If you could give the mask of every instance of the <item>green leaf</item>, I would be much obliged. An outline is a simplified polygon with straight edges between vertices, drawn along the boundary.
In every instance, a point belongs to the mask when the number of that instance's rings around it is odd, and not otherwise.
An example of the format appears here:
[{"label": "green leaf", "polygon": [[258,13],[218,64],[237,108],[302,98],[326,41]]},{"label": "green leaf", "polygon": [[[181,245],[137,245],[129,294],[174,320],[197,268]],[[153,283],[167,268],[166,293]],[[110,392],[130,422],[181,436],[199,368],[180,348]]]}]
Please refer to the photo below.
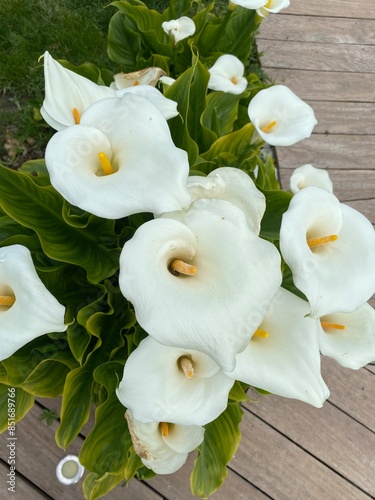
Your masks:
[{"label": "green leaf", "polygon": [[65,60],[59,60],[59,63],[66,68],[86,78],[99,85],[109,85],[113,79],[113,73],[108,70],[102,70],[92,63],[86,62],[78,66],[73,65],[69,61]]},{"label": "green leaf", "polygon": [[127,25],[123,16],[120,12],[117,12],[111,19],[109,26],[107,45],[107,51],[110,59],[120,65],[124,72],[131,72],[136,70],[138,57],[141,51],[141,39],[138,33],[137,33]]},{"label": "green leaf", "polygon": [[229,401],[239,403],[243,402],[247,402],[249,399],[247,395],[246,396],[246,391],[248,387],[248,385],[238,381],[235,381],[235,383],[232,388],[229,394]]},{"label": "green leaf", "polygon": [[215,420],[205,426],[205,430],[204,441],[198,448],[199,455],[195,462],[193,471],[191,477],[191,489],[193,495],[203,498],[207,498],[215,492],[220,487],[228,473],[226,466],[233,457],[239,445],[241,434],[239,428],[239,424],[242,418],[243,412],[238,404],[229,404],[226,410]]},{"label": "green leaf", "polygon": [[116,475],[107,473],[101,476],[95,473],[90,473],[85,476],[83,483],[82,489],[84,496],[86,500],[95,500],[104,496],[108,493],[120,483],[124,480],[124,474],[122,473]]},{"label": "green leaf", "polygon": [[34,160],[30,160],[22,164],[20,168],[18,170],[24,173],[26,173],[38,176],[46,176],[49,181],[49,176],[44,159],[38,159]]},{"label": "green leaf", "polygon": [[260,236],[264,238],[275,240],[279,240],[279,236],[282,218],[283,215],[288,208],[292,195],[287,192],[279,190],[273,191],[263,191],[266,198],[266,210],[261,223],[261,227]]},{"label": "green leaf", "polygon": [[207,106],[202,115],[202,124],[207,128],[215,132],[218,137],[220,137],[233,131],[233,126],[238,116],[238,104],[241,98],[241,95],[237,95],[221,92],[212,92],[207,97],[206,102]]},{"label": "green leaf", "polygon": [[191,5],[191,0],[170,0],[170,4],[169,8],[164,11],[163,16],[164,18],[169,20],[181,18],[180,17],[187,14],[185,13],[190,9]]},{"label": "green leaf", "polygon": [[113,274],[118,268],[119,248],[106,248],[102,242],[106,243],[113,227],[113,221],[108,221],[93,216],[89,217],[86,227],[78,228],[67,225],[62,217],[63,199],[51,186],[42,187],[35,184],[31,176],[0,166],[0,206],[6,213],[20,224],[35,231],[38,236],[45,254],[54,260],[75,264],[83,267],[87,272],[88,278],[91,282],[96,283]]},{"label": "green leaf", "polygon": [[64,387],[65,379],[71,368],[66,364],[61,362],[60,360],[57,361],[48,359],[41,362],[37,367],[27,378],[22,384],[22,388],[36,397],[42,397],[53,398],[62,394]]},{"label": "green leaf", "polygon": [[[14,423],[20,421],[32,407],[34,403],[34,397],[18,387],[11,387],[8,385],[0,384],[0,433],[2,433],[9,428],[9,437],[12,437],[11,432],[14,432]],[[14,409],[14,420],[12,420],[13,414]]]}]

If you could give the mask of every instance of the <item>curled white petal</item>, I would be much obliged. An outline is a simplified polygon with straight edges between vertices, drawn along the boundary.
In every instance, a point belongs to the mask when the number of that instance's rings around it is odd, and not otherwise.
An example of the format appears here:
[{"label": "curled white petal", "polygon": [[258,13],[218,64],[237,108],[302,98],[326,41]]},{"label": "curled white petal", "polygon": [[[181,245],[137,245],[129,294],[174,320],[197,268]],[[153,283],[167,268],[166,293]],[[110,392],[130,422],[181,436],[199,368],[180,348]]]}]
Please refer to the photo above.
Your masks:
[{"label": "curled white petal", "polygon": [[167,120],[174,117],[178,115],[177,107],[177,103],[171,99],[167,98],[157,89],[148,85],[141,85],[130,87],[117,91],[116,95],[121,98],[126,93],[139,95],[149,101],[159,109]]},{"label": "curled white petal", "polygon": [[263,7],[256,9],[257,10],[257,14],[262,17],[266,17],[271,13],[277,13],[286,8],[290,5],[290,0],[268,0]]},{"label": "curled white petal", "polygon": [[248,9],[258,9],[265,6],[267,4],[268,0],[231,0],[231,3],[241,6]]},{"label": "curled white petal", "polygon": [[288,88],[282,85],[274,85],[276,86],[261,90],[251,101],[248,108],[249,117],[259,135],[266,142],[271,145],[278,146],[288,146],[304,139],[310,137],[313,129],[317,122],[312,108],[298,97]]},{"label": "curled white petal", "polygon": [[[185,425],[204,425],[218,417],[226,409],[229,391],[233,385],[233,380],[226,376],[215,362],[205,354],[201,352],[180,348],[165,346],[148,337],[140,343],[139,347],[131,354],[125,365],[122,380],[116,392],[119,399],[124,406],[131,410],[134,418],[145,423],[161,421]],[[189,360],[193,368],[193,373],[190,378],[184,373],[181,363],[181,359]]]},{"label": "curled white petal", "polygon": [[204,434],[204,428],[196,426],[181,426],[174,424],[168,426],[168,436],[163,436],[160,422],[146,423],[141,423],[134,418],[131,411],[127,410],[125,414],[128,424],[129,430],[135,451],[140,457],[144,465],[158,474],[170,474],[176,472],[186,461],[189,452],[193,450],[203,442]]},{"label": "curled white petal", "polygon": [[160,83],[161,81],[164,85],[171,86],[176,80],[174,78],[167,76],[162,76],[160,79]]},{"label": "curled white petal", "polygon": [[345,329],[333,328],[320,328],[319,337],[319,343],[322,354],[330,357],[336,360],[342,366],[353,369],[358,369],[375,360],[375,311],[370,305],[366,303],[355,311],[350,313],[333,313],[319,319],[327,324],[340,325]]},{"label": "curled white petal", "polygon": [[302,166],[295,169],[290,179],[290,186],[291,190],[294,194],[304,188],[311,186],[316,186],[326,190],[332,193],[333,189],[332,181],[330,180],[328,172],[325,170],[316,168],[312,165],[306,164]]},{"label": "curled white petal", "polygon": [[[107,99],[96,102],[82,115],[81,124],[70,127],[55,134],[47,145],[46,154],[46,163],[52,184],[71,204],[100,217],[115,219],[139,212],[151,212],[158,213],[181,209],[189,205],[190,197],[186,185],[189,167],[186,152],[176,147],[173,143],[167,123],[159,110],[147,100],[131,93],[126,93],[122,98]],[[105,153],[115,172],[105,176],[98,157],[99,153]]]},{"label": "curled white petal", "polygon": [[[246,347],[248,340],[261,321],[272,297],[281,283],[280,257],[274,245],[257,237],[249,228],[244,214],[240,209],[225,201],[213,199],[203,199],[194,201],[189,210],[174,213],[173,217],[181,219],[163,218],[153,220],[142,225],[125,245],[120,258],[120,288],[125,297],[133,303],[138,321],[143,328],[161,344],[197,350],[205,353],[224,369],[229,371],[233,369],[235,355]],[[181,260],[197,267],[195,276],[175,276],[168,269],[173,260]]]},{"label": "curled white petal", "polygon": [[[310,303],[312,316],[318,317],[337,312],[351,312],[370,299],[375,290],[375,232],[370,222],[359,212],[339,202],[333,194],[325,190],[313,186],[304,189],[295,194],[287,211],[283,215],[280,233],[280,249],[285,260],[292,270],[294,283],[306,296]],[[324,237],[336,234],[338,239],[311,249],[307,243],[307,239]]]},{"label": "curled white petal", "polygon": [[267,338],[253,337],[245,350],[236,357],[237,364],[235,370],[227,375],[236,379],[281,396],[300,400],[320,408],[329,395],[329,391],[321,376],[320,369],[320,356],[318,340],[319,321],[308,317],[309,307],[307,303],[286,290],[280,289],[274,298],[259,328],[268,334]]},{"label": "curled white petal", "polygon": [[195,24],[193,20],[186,16],[183,16],[176,20],[166,21],[162,23],[162,28],[166,33],[174,38],[175,44],[182,40],[194,34],[196,29]]},{"label": "curled white petal", "polygon": [[240,94],[247,88],[247,81],[244,76],[244,65],[235,55],[226,54],[219,57],[214,64],[209,70],[210,76],[208,84],[208,88],[212,90],[225,92],[235,94]]},{"label": "curled white petal", "polygon": [[13,305],[9,306],[0,305],[0,328],[2,339],[0,350],[0,360],[6,359],[27,343],[44,334],[48,333],[65,331],[67,327],[64,322],[65,309],[46,288],[38,276],[33,263],[30,252],[26,247],[19,245],[11,245],[0,249],[0,295],[14,297],[15,301]]},{"label": "curled white petal", "polygon": [[88,107],[93,103],[103,98],[114,97],[115,91],[107,87],[98,85],[86,78],[64,67],[59,63],[46,51],[44,57],[45,97],[41,111],[42,116],[49,125],[58,131],[75,124],[75,119],[73,113],[74,107],[81,116]]},{"label": "curled white petal", "polygon": [[259,234],[261,220],[264,214],[266,206],[264,195],[258,190],[250,177],[245,173],[238,169],[230,167],[222,167],[211,172],[207,177],[197,176],[192,176],[188,177],[188,188],[192,197],[192,201],[202,198],[214,198],[229,201],[238,207],[245,213],[249,226],[254,233]]}]

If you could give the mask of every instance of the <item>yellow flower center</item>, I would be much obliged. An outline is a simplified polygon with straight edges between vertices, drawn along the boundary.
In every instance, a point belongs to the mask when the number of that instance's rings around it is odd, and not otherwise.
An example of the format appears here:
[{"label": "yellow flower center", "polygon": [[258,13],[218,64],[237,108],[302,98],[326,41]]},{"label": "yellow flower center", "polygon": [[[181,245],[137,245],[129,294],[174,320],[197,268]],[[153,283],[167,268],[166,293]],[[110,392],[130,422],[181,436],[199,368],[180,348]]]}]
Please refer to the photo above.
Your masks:
[{"label": "yellow flower center", "polygon": [[179,276],[180,274],[188,276],[192,276],[196,274],[197,270],[196,266],[186,263],[184,261],[177,259],[176,259],[170,264],[169,268],[171,273],[176,276]]},{"label": "yellow flower center", "polygon": [[269,8],[271,6],[272,0],[268,0],[268,1],[264,6],[264,8]]},{"label": "yellow flower center", "polygon": [[253,335],[253,337],[260,338],[267,338],[269,337],[269,333],[261,329],[257,329]]},{"label": "yellow flower center", "polygon": [[102,152],[101,151],[98,155],[99,160],[103,171],[105,175],[110,175],[114,173],[115,173],[115,171],[112,166],[106,154]]},{"label": "yellow flower center", "polygon": [[167,422],[160,422],[160,429],[162,436],[167,437],[169,433],[169,429],[168,424]]},{"label": "yellow flower center", "polygon": [[268,133],[276,126],[277,122],[276,120],[273,120],[264,127],[261,129],[264,133]]},{"label": "yellow flower center", "polygon": [[238,78],[234,76],[231,78],[231,82],[234,84],[237,84],[238,82]]},{"label": "yellow flower center", "polygon": [[13,296],[4,295],[0,295],[0,306],[2,306],[11,307],[15,302],[15,297]]},{"label": "yellow flower center", "polygon": [[178,365],[181,369],[186,377],[190,379],[194,377],[194,368],[193,363],[191,358],[187,356],[181,356],[178,361]]},{"label": "yellow flower center", "polygon": [[74,118],[75,124],[80,124],[80,114],[77,108],[73,108],[72,111],[73,116]]},{"label": "yellow flower center", "polygon": [[345,325],[338,324],[324,321],[320,320],[321,325],[323,329],[327,333],[329,333],[325,330],[332,330],[330,329],[339,330],[344,330],[346,329]]},{"label": "yellow flower center", "polygon": [[313,248],[324,245],[331,242],[335,241],[338,239],[338,235],[332,234],[334,235],[322,236],[323,237],[309,238],[307,240],[307,245],[311,248]]}]

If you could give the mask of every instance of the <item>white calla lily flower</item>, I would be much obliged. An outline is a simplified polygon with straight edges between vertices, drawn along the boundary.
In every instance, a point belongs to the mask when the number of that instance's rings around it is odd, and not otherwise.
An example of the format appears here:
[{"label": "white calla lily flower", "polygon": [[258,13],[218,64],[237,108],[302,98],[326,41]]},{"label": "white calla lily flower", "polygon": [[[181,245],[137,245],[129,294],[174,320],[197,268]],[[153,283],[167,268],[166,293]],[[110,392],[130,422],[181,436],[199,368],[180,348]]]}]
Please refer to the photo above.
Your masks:
[{"label": "white calla lily flower", "polygon": [[288,87],[281,85],[275,85],[257,93],[251,101],[248,108],[248,114],[250,119],[256,130],[256,134],[253,138],[253,143],[259,135],[267,144],[277,146],[290,146],[310,136],[314,127],[317,123],[313,109],[306,103],[293,93]]},{"label": "white calla lily flower", "polygon": [[131,410],[134,417],[141,422],[146,423],[161,421],[184,425],[204,425],[215,419],[224,411],[227,406],[229,392],[233,385],[234,381],[223,373],[219,366],[208,356],[201,352],[180,348],[166,346],[157,342],[151,337],[146,337],[129,357],[125,365],[122,379],[116,392],[118,398],[125,407]]},{"label": "white calla lily flower", "polygon": [[186,461],[188,454],[200,445],[204,438],[204,431],[203,427],[197,426],[183,426],[166,422],[141,423],[134,418],[131,411],[127,410],[125,414],[129,430],[135,451],[141,459],[142,463],[157,474],[172,474],[182,467]]},{"label": "white calla lily flower", "polygon": [[201,176],[189,176],[187,181],[188,189],[192,197],[192,201],[203,198],[212,198],[225,200],[237,206],[245,213],[249,226],[254,233],[259,234],[261,222],[266,206],[265,197],[257,188],[251,178],[245,173],[237,168],[229,167],[222,167],[213,171],[205,177]]},{"label": "white calla lily flower", "polygon": [[173,37],[176,45],[180,41],[188,37],[194,35],[196,28],[194,21],[190,18],[186,16],[183,16],[178,19],[174,20],[166,21],[162,23],[162,28],[168,35]]},{"label": "white calla lily flower", "polygon": [[248,9],[255,9],[258,15],[262,17],[267,17],[271,13],[279,13],[282,9],[287,8],[290,4],[290,0],[231,0],[231,3],[241,6]]},{"label": "white calla lily flower", "polygon": [[342,366],[353,369],[358,369],[375,360],[375,311],[367,302],[355,311],[350,313],[337,313],[328,315],[320,318],[320,327],[319,341],[320,349],[323,355],[333,358]]},{"label": "white calla lily flower", "polygon": [[233,94],[241,94],[247,88],[247,80],[244,76],[244,65],[235,55],[226,54],[219,57],[214,64],[209,70],[210,76],[208,84],[208,88],[215,91],[220,91]]},{"label": "white calla lily flower", "polygon": [[302,166],[295,169],[291,176],[290,181],[290,187],[291,191],[295,194],[302,189],[311,186],[316,186],[326,190],[332,193],[333,189],[332,181],[330,180],[328,172],[325,170],[316,168],[310,164],[306,164]]},{"label": "white calla lily flower", "polygon": [[33,263],[30,252],[26,247],[17,244],[0,248],[0,328],[3,339],[0,349],[0,360],[6,359],[27,343],[44,334],[65,331],[67,327],[64,322],[65,309],[46,288],[38,276]]},{"label": "white calla lily flower", "polygon": [[164,97],[158,90],[150,86],[140,85],[118,90],[109,87],[98,85],[86,78],[64,67],[59,63],[46,51],[44,57],[45,97],[40,113],[49,125],[56,130],[59,131],[79,123],[84,112],[94,103],[102,99],[120,97],[126,92],[134,92],[149,100],[158,107],[164,115],[166,119],[177,116],[177,104],[173,101]]},{"label": "white calla lily flower", "polygon": [[156,67],[150,67],[130,73],[125,73],[121,72],[114,75],[114,80],[110,86],[110,87],[118,90],[131,87],[142,85],[149,85],[155,87],[161,77],[166,75],[165,71],[160,68]]},{"label": "white calla lily flower", "polygon": [[341,203],[332,193],[320,188],[312,186],[303,189],[294,195],[287,210],[283,215],[280,233],[280,250],[285,261],[292,270],[294,283],[305,295],[310,303],[312,317],[318,317],[337,312],[352,312],[370,299],[375,290],[375,233],[371,223],[359,212]]},{"label": "white calla lily flower", "polygon": [[329,395],[329,391],[321,376],[320,367],[320,356],[318,340],[319,321],[305,316],[309,313],[309,304],[288,291],[281,288],[275,296],[259,328],[250,341],[246,349],[236,357],[236,369],[228,375],[236,379],[280,396],[301,400],[316,407],[321,407]]},{"label": "white calla lily flower", "polygon": [[120,257],[120,288],[125,297],[134,304],[137,321],[149,334],[162,344],[201,351],[207,354],[224,370],[231,371],[234,367],[236,354],[246,347],[248,340],[259,324],[273,296],[281,284],[280,255],[272,244],[259,238],[249,229],[244,212],[227,201],[213,199],[201,199],[193,202],[189,210],[177,212],[166,217],[147,222],[138,229],[132,239],[126,242]]},{"label": "white calla lily flower", "polygon": [[104,99],[93,104],[82,116],[80,125],[69,127],[55,134],[49,142],[46,151],[46,163],[52,184],[69,203],[100,217],[115,219],[141,212],[161,213],[171,210],[177,210],[187,207],[190,202],[190,195],[186,186],[189,168],[186,152],[176,147],[173,143],[167,123],[161,112],[147,100],[137,95],[127,93],[120,99]]}]

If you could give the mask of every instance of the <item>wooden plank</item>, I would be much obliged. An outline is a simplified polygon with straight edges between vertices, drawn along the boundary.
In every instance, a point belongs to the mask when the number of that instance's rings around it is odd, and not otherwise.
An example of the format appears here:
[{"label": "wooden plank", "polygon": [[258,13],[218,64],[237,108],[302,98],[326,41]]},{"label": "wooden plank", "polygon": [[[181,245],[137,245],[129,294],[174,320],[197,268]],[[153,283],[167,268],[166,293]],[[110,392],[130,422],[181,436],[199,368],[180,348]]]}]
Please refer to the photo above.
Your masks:
[{"label": "wooden plank", "polygon": [[[278,431],[332,469],[371,496],[375,496],[375,457],[373,452],[375,445],[375,434],[370,431],[328,402],[319,410],[299,401],[273,396],[264,397],[258,404],[247,403],[246,407],[255,415],[271,426],[278,429]],[[332,498],[326,491],[326,495],[315,493],[314,498]],[[304,468],[307,464],[307,460],[305,459]],[[282,464],[284,469],[286,464]],[[331,490],[332,495],[335,490]],[[353,498],[358,498],[354,494]]]},{"label": "wooden plank", "polygon": [[375,19],[375,3],[367,0],[331,0],[327,1],[321,0],[299,0],[294,2],[292,0],[291,5],[282,13],[292,14],[318,16],[322,16],[338,18],[348,18]]},{"label": "wooden plank", "polygon": [[[297,42],[302,42],[336,44],[362,44],[366,45],[375,44],[375,38],[374,21],[365,19],[341,18],[340,19],[329,17],[316,17],[301,15],[274,15],[268,17],[261,25],[257,40],[287,40]],[[289,9],[282,11],[287,14]]]},{"label": "wooden plank", "polygon": [[332,359],[322,356],[322,376],[331,392],[330,401],[348,415],[375,433],[375,381],[374,374],[364,368],[357,370],[352,370],[341,366]]},{"label": "wooden plank", "polygon": [[257,46],[261,56],[262,66],[266,67],[306,70],[363,73],[375,73],[375,46],[367,45],[352,45],[299,42],[276,40],[269,40],[257,39]]},{"label": "wooden plank", "polygon": [[6,499],[23,500],[44,500],[48,497],[36,489],[31,485],[16,471],[15,488],[15,492],[9,491],[10,484],[6,484],[8,479],[7,474],[9,474],[9,466],[0,461],[0,498],[4,500]]},{"label": "wooden plank", "polygon": [[326,169],[369,170],[373,170],[373,152],[375,149],[375,136],[349,135],[335,135],[313,134],[311,137],[292,146],[288,147],[277,147],[277,154],[278,160],[281,168],[295,168],[304,164],[309,163],[317,167]]},{"label": "wooden plank", "polygon": [[375,73],[347,73],[310,71],[306,70],[279,69],[263,66],[263,70],[270,79],[275,82],[286,85],[302,99],[313,101],[331,101],[364,102],[371,103],[375,102]]},{"label": "wooden plank", "polygon": [[[329,169],[328,173],[333,184],[333,188],[334,194],[338,197],[341,202],[346,202],[352,200],[375,198],[375,170],[351,170]],[[281,182],[284,190],[289,190],[289,181],[294,169],[285,168],[281,168],[280,171]],[[317,164],[315,165],[317,168],[321,166]]]},{"label": "wooden plank", "polygon": [[[83,438],[79,437],[65,450],[59,449],[54,440],[54,434],[58,424],[55,420],[50,427],[37,420],[41,413],[41,408],[36,404],[24,419],[16,425],[16,435],[17,439],[16,448],[17,470],[26,478],[35,484],[53,499],[58,500],[83,500],[83,496],[80,482],[75,485],[65,486],[58,481],[55,475],[55,468],[60,459],[69,453],[78,454],[83,442]],[[109,500],[123,500],[125,492],[127,497],[139,500],[161,500],[162,497],[153,491],[145,484],[136,480],[129,483],[125,490],[118,487],[106,496]],[[0,456],[4,461],[6,457],[6,434],[1,434],[0,439]],[[29,498],[26,494],[25,498]]]},{"label": "wooden plank", "polygon": [[[186,463],[175,475],[160,475],[149,481],[149,484],[169,500],[192,500],[197,498],[192,495],[190,489],[190,476],[195,455],[191,453]],[[215,500],[226,500],[230,499],[241,500],[265,500],[269,497],[260,491],[255,487],[240,476],[233,473],[230,469],[228,475],[220,489],[209,498]]]},{"label": "wooden plank", "polygon": [[346,134],[357,135],[375,135],[375,103],[330,101],[315,101],[305,100],[313,109],[318,123],[314,128],[314,133]]},{"label": "wooden plank", "polygon": [[[361,491],[304,450],[300,446],[281,434],[275,429],[280,426],[275,420],[288,418],[291,426],[295,425],[300,426],[299,415],[285,409],[285,414],[281,416],[275,407],[278,403],[270,396],[260,403],[251,405],[256,408],[260,405],[266,405],[265,414],[271,418],[276,425],[272,427],[252,413],[246,412],[241,426],[242,430],[242,443],[231,464],[237,472],[250,481],[272,498],[279,500],[315,500],[319,499],[362,500],[368,500],[369,496]],[[311,428],[310,432],[319,432],[319,428],[311,424],[305,418],[303,422],[306,428]],[[277,416],[272,419],[274,411],[278,412]]]}]

